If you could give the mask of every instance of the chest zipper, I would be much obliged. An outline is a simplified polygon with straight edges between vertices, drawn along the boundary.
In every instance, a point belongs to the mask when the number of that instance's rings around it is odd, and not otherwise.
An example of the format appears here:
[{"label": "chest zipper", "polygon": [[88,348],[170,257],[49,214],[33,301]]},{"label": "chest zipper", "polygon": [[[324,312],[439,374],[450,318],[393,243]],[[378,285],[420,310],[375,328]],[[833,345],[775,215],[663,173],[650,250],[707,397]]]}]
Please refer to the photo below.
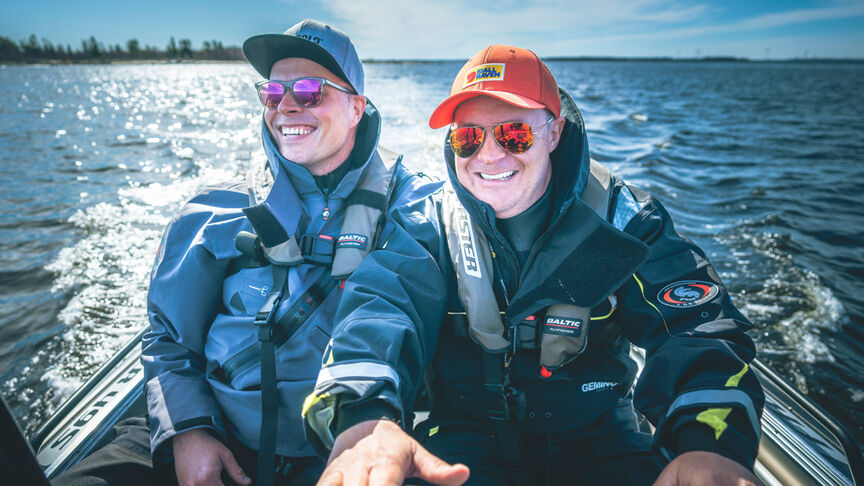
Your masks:
[{"label": "chest zipper", "polygon": [[327,221],[330,215],[329,204],[329,196],[328,191],[329,190],[325,189],[322,191],[324,195],[324,207],[321,214],[323,221]]}]

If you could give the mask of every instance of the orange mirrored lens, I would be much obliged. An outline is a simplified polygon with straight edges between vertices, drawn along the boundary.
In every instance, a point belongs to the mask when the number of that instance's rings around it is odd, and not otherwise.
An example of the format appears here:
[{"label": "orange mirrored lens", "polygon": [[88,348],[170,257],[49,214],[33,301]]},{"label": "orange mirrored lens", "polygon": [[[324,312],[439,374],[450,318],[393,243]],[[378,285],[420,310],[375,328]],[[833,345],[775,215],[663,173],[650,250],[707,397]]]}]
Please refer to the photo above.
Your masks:
[{"label": "orange mirrored lens", "polygon": [[[521,154],[528,150],[533,144],[533,132],[531,126],[523,122],[510,122],[497,125],[492,128],[493,137],[502,148],[513,154]],[[450,145],[455,155],[464,158],[470,157],[483,145],[485,128],[479,127],[460,127],[452,130],[450,136]]]},{"label": "orange mirrored lens", "polygon": [[531,128],[528,124],[520,122],[511,122],[498,125],[493,128],[493,136],[500,146],[509,152],[516,154],[521,154],[528,150],[533,144],[533,133]]},{"label": "orange mirrored lens", "polygon": [[456,155],[462,158],[466,158],[470,156],[482,145],[484,137],[484,129],[477,127],[460,127],[452,130],[450,136],[450,144],[453,151]]}]

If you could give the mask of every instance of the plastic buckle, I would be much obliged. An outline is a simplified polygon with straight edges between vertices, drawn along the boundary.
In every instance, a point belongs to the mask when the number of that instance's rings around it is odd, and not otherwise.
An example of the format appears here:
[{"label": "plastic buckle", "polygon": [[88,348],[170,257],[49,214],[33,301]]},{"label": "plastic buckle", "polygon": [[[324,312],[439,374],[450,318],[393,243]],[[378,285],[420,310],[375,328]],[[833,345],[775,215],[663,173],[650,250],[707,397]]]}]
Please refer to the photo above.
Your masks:
[{"label": "plastic buckle", "polygon": [[514,417],[518,422],[522,422],[525,417],[527,409],[527,397],[524,392],[518,390],[512,386],[507,386],[504,391],[509,408],[513,413]]},{"label": "plastic buckle", "polygon": [[503,421],[507,421],[511,419],[510,409],[508,401],[508,396],[504,386],[500,384],[492,384],[484,383],[484,387],[486,395],[488,417],[492,420]]},{"label": "plastic buckle", "polygon": [[335,242],[333,237],[327,235],[307,234],[301,235],[299,245],[301,253],[307,263],[322,265],[330,265],[332,262],[334,251]]},{"label": "plastic buckle", "polygon": [[253,322],[255,326],[259,326],[259,340],[268,340],[272,339],[274,332],[271,323],[275,313],[278,308],[281,301],[281,292],[270,294],[261,309],[256,314]]}]

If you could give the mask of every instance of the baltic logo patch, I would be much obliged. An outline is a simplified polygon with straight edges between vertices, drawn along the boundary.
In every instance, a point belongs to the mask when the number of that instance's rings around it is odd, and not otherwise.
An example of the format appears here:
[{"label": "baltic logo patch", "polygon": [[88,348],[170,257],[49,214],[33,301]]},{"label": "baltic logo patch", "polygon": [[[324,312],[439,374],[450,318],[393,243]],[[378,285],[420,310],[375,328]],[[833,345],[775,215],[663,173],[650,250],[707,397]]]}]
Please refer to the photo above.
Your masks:
[{"label": "baltic logo patch", "polygon": [[458,219],[457,226],[462,258],[462,262],[466,275],[478,278],[482,278],[471,221],[468,217],[466,211],[457,211]]},{"label": "baltic logo patch", "polygon": [[675,308],[686,308],[695,307],[711,300],[719,293],[719,289],[717,285],[713,283],[700,281],[682,281],[673,283],[665,287],[658,293],[657,298],[660,303],[667,306]]},{"label": "baltic logo patch", "polygon": [[367,247],[368,236],[352,233],[340,234],[337,240],[336,248],[355,248],[363,250]]},{"label": "baltic logo patch", "polygon": [[565,317],[551,316],[547,316],[544,323],[544,333],[562,335],[574,337],[579,337],[581,334],[583,323],[582,319],[576,319]]},{"label": "baltic logo patch", "polygon": [[499,64],[483,64],[474,68],[467,73],[464,81],[463,88],[480,82],[489,81],[502,81],[504,77],[505,64],[501,63]]}]

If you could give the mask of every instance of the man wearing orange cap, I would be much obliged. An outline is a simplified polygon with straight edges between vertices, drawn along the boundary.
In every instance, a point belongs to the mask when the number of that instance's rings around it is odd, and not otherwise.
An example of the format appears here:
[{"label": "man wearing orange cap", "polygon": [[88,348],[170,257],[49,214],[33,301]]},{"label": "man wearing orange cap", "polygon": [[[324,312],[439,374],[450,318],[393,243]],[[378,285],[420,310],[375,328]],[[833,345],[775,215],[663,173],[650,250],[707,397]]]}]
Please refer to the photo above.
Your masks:
[{"label": "man wearing orange cap", "polygon": [[[464,467],[436,461],[462,462],[470,468],[470,484],[749,484],[757,450],[764,394],[748,365],[756,351],[745,331],[753,326],[736,308],[703,251],[677,232],[661,203],[590,159],[584,122],[572,98],[559,87],[546,65],[532,51],[494,44],[475,55],[458,73],[449,96],[429,117],[432,129],[450,125],[444,154],[452,188],[443,198],[441,213],[450,258],[440,263],[449,285],[449,305],[432,362],[431,413],[410,439],[386,420],[360,422],[336,439],[329,466],[319,484],[400,484],[403,476],[417,475],[437,484],[461,484]],[[631,357],[631,342],[646,353],[637,387],[638,365]],[[338,367],[341,335],[330,344]],[[653,434],[644,430],[637,409],[655,429]]]}]

